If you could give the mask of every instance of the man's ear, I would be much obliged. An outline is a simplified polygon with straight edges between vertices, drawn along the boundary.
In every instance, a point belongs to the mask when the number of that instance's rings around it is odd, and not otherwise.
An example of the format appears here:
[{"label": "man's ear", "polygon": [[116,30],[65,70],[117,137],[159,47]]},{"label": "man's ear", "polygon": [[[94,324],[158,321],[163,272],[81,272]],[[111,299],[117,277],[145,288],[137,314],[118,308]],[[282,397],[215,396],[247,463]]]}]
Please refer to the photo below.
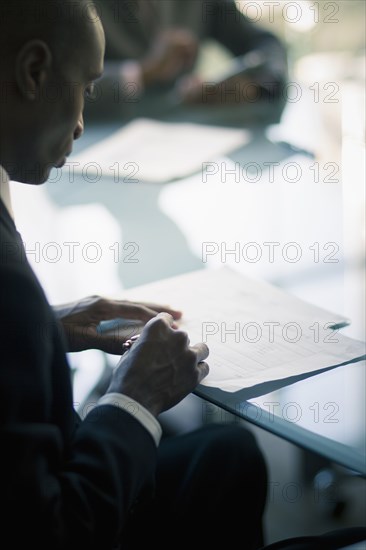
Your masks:
[{"label": "man's ear", "polygon": [[16,59],[16,79],[19,90],[22,96],[29,101],[33,101],[40,96],[40,91],[47,81],[48,76],[51,69],[52,61],[52,55],[50,50],[46,43],[41,40],[31,40],[26,43],[19,52]]}]

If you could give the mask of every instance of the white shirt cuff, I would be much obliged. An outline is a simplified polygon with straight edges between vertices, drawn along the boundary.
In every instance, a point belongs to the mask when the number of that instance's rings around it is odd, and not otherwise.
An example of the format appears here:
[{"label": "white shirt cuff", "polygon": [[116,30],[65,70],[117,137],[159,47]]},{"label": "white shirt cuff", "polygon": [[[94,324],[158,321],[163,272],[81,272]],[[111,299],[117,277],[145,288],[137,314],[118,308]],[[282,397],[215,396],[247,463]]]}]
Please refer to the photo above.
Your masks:
[{"label": "white shirt cuff", "polygon": [[98,405],[111,405],[122,409],[136,418],[149,432],[153,438],[157,447],[159,445],[162,434],[162,429],[159,423],[153,415],[145,408],[135,400],[123,394],[117,393],[110,393],[101,397],[98,402]]},{"label": "white shirt cuff", "polygon": [[9,184],[9,175],[5,170],[0,164],[0,197],[4,204],[10,216],[14,221],[14,214],[12,210],[10,191]]},{"label": "white shirt cuff", "polygon": [[121,84],[123,86],[127,86],[129,85],[134,87],[133,93],[135,97],[141,96],[144,91],[144,86],[141,66],[139,62],[131,60],[121,62],[119,72]]}]

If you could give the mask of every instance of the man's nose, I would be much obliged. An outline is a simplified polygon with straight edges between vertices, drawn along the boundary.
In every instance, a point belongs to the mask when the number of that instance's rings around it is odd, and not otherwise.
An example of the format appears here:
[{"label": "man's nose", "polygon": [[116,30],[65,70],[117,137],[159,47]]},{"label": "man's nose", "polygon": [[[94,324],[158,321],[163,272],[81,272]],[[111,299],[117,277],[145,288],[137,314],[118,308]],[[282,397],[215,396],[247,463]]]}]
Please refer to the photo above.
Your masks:
[{"label": "man's nose", "polygon": [[81,115],[78,122],[76,127],[74,131],[74,140],[75,140],[79,139],[82,135],[84,131],[84,125],[83,116]]}]

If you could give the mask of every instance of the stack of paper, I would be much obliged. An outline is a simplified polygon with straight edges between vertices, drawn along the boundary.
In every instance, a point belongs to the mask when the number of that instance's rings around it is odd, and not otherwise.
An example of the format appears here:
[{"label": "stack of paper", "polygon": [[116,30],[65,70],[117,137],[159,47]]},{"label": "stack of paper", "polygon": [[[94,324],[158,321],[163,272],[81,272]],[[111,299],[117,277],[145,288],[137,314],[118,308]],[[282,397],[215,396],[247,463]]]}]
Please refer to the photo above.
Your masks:
[{"label": "stack of paper", "polygon": [[99,175],[113,177],[116,183],[135,183],[143,181],[160,183],[182,178],[202,170],[202,165],[234,150],[248,143],[250,139],[250,133],[245,130],[207,126],[189,123],[164,123],[147,119],[137,119],[109,137],[72,158],[74,170],[79,173],[89,169],[98,170],[95,177]]},{"label": "stack of paper", "polygon": [[184,312],[181,329],[187,330],[192,344],[203,341],[208,345],[210,352],[208,360],[210,372],[203,384],[220,388],[226,391],[235,391],[261,383],[311,372],[338,364],[365,354],[365,344],[346,337],[330,327],[346,323],[343,317],[311,305],[265,282],[252,280],[227,268],[215,270],[202,270],[129,290],[125,294],[125,298],[167,304]]}]

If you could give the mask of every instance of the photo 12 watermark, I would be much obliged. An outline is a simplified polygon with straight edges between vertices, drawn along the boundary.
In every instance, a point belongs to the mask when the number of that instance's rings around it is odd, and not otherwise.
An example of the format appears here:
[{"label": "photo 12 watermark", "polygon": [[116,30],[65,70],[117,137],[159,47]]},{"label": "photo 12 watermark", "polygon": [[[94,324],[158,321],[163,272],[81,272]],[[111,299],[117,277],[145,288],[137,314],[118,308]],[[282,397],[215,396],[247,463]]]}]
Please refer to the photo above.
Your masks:
[{"label": "photo 12 watermark", "polygon": [[206,423],[214,422],[227,423],[240,423],[244,419],[255,422],[259,422],[264,420],[272,424],[278,419],[284,420],[291,424],[297,424],[306,419],[306,423],[321,424],[338,424],[341,419],[341,411],[338,402],[324,400],[323,402],[317,401],[311,401],[306,405],[293,401],[284,402],[276,401],[267,401],[259,403],[247,401],[235,403],[230,412],[224,409],[207,401],[202,404],[202,420]]},{"label": "photo 12 watermark", "polygon": [[117,264],[121,263],[126,264],[134,264],[139,263],[140,245],[136,242],[127,242],[125,243],[116,241],[110,244],[100,243],[93,241],[88,242],[70,241],[57,242],[55,241],[43,242],[37,241],[33,243],[25,242],[21,245],[13,242],[2,241],[0,248],[0,255],[3,262],[6,263],[11,261],[26,262],[29,260],[37,264],[43,263],[56,264],[62,261],[72,264],[79,262],[83,262],[89,264],[95,264],[101,261],[110,260]]},{"label": "photo 12 watermark", "polygon": [[284,261],[290,264],[295,264],[305,259],[316,264],[322,263],[327,264],[338,264],[341,259],[341,249],[338,243],[334,242],[328,242],[324,243],[316,242],[310,243],[306,246],[295,241],[291,241],[283,243],[276,241],[254,242],[256,241],[242,242],[238,241],[230,242],[222,242],[208,241],[201,244],[201,261],[205,264],[212,259],[218,260],[223,264],[234,262],[237,264],[243,263],[254,264],[261,262],[273,264],[278,261]]},{"label": "photo 12 watermark", "polygon": [[310,183],[339,184],[340,165],[335,162],[328,162],[322,163],[316,162],[306,165],[301,164],[296,161],[288,161],[284,163],[276,162],[264,162],[260,164],[254,161],[251,161],[244,164],[237,162],[236,163],[223,161],[218,162],[212,161],[202,162],[202,183],[213,182],[228,183],[276,183],[279,179],[287,183],[295,184],[299,182],[304,178]]},{"label": "photo 12 watermark", "polygon": [[306,1],[291,1],[287,2],[271,1],[239,1],[231,2],[225,5],[225,2],[218,3],[208,0],[202,3],[202,18],[203,22],[208,23],[212,18],[217,16],[217,11],[219,11],[219,16],[223,24],[235,21],[240,21],[241,16],[244,16],[255,23],[262,22],[273,24],[280,22],[284,22],[291,26],[303,22],[316,24],[321,23],[334,25],[340,22],[340,9],[339,2],[324,1],[320,2]]},{"label": "photo 12 watermark", "polygon": [[276,82],[261,80],[260,82],[246,78],[238,78],[236,79],[229,79],[222,82],[208,81],[203,82],[201,86],[201,98],[202,104],[210,103],[213,99],[215,103],[234,104],[264,102],[272,103],[282,100],[287,103],[292,104],[300,102],[304,96],[310,99],[313,103],[336,104],[340,102],[341,90],[340,85],[336,82],[316,82],[309,84],[305,87],[298,82],[290,81],[281,84]]},{"label": "photo 12 watermark", "polygon": [[216,342],[238,344],[242,343],[257,344],[261,342],[268,344],[296,344],[302,341],[305,346],[322,343],[335,344],[339,342],[337,335],[339,329],[333,327],[337,327],[337,322],[333,320],[323,323],[316,321],[309,326],[305,326],[298,321],[285,320],[287,321],[245,321],[240,320],[236,321],[231,320],[218,322],[214,321],[203,321],[201,327],[201,338],[202,342],[209,344],[214,341]]}]

